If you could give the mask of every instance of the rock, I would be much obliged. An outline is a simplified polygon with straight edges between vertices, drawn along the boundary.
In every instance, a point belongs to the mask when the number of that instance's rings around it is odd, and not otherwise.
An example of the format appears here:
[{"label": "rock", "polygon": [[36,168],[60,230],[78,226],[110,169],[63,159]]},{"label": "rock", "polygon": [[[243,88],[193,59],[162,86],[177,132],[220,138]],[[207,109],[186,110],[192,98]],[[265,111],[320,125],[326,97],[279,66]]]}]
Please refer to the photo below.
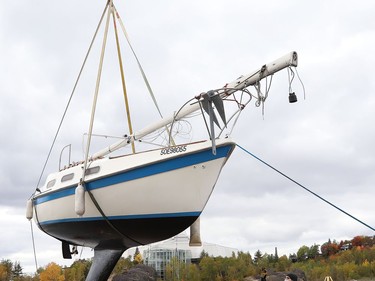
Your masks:
[{"label": "rock", "polygon": [[[284,272],[275,272],[271,269],[267,269],[267,281],[284,281],[285,279],[286,274],[291,272],[298,276],[298,281],[307,281],[307,279],[305,273],[301,270],[297,269],[292,271]],[[256,276],[256,279],[254,280],[260,280],[260,276]],[[254,279],[249,279],[247,280],[251,281]]]},{"label": "rock", "polygon": [[249,276],[250,277],[246,277],[245,276],[244,281],[256,281],[260,280],[253,277]]},{"label": "rock", "polygon": [[112,281],[156,281],[157,279],[157,274],[155,269],[149,266],[143,265],[144,264],[139,264],[126,271],[113,277]]}]

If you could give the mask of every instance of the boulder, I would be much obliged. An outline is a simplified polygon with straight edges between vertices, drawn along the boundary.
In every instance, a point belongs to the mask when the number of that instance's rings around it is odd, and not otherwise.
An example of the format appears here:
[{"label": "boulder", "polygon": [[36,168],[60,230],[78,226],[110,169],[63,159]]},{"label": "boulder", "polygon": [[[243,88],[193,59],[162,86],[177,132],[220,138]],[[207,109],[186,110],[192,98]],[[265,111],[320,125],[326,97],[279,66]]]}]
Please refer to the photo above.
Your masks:
[{"label": "boulder", "polygon": [[[305,274],[302,270],[296,269],[292,271],[282,272],[276,272],[271,269],[267,269],[267,281],[284,281],[285,279],[286,274],[291,272],[298,276],[298,281],[307,281],[306,275]],[[254,280],[260,280],[260,276],[256,276],[256,279]],[[249,281],[251,280],[250,278]]]},{"label": "boulder", "polygon": [[125,271],[124,272],[113,277],[112,281],[156,281],[157,279],[157,274],[155,269],[149,266],[143,265],[144,264],[139,264]]}]

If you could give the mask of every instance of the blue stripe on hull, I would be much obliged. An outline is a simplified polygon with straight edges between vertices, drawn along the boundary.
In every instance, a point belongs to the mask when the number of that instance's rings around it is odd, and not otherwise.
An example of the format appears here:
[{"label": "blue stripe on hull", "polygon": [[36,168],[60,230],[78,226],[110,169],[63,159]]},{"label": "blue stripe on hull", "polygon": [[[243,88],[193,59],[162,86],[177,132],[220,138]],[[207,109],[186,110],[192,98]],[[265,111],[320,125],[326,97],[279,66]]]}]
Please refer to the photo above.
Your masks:
[{"label": "blue stripe on hull", "polygon": [[[216,151],[216,155],[213,155],[211,148],[195,153],[189,154],[155,163],[112,175],[86,183],[86,189],[92,190],[124,182],[158,174],[193,165],[217,159],[228,156],[233,147],[233,143],[225,146],[217,147]],[[74,195],[76,186],[72,186],[62,190],[58,190],[50,194],[42,195],[35,200],[33,204],[37,205],[49,201],[68,196]]]},{"label": "blue stripe on hull", "polygon": [[[200,212],[182,212],[180,213],[167,213],[153,214],[137,215],[115,216],[108,216],[107,219],[112,220],[141,220],[145,219],[166,218],[191,217],[198,217],[200,214]],[[61,223],[77,222],[92,221],[103,221],[105,220],[102,216],[100,217],[80,217],[63,219],[40,222],[40,225],[56,224]]]}]

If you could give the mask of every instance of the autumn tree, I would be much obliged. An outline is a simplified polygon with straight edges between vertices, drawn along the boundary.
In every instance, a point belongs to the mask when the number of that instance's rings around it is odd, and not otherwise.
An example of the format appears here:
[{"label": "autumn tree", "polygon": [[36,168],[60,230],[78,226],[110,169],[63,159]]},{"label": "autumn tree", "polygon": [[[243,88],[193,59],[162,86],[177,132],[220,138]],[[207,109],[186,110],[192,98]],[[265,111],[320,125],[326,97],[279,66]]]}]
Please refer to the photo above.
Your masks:
[{"label": "autumn tree", "polygon": [[134,264],[139,264],[143,263],[143,258],[138,248],[139,247],[137,247],[133,257],[133,260]]},{"label": "autumn tree", "polygon": [[40,274],[40,281],[65,281],[65,277],[63,273],[62,269],[60,266],[53,262],[50,262],[46,267]]},{"label": "autumn tree", "polygon": [[352,239],[351,243],[352,241],[352,246],[357,247],[359,247],[363,245],[363,240],[364,240],[363,236],[356,236]]},{"label": "autumn tree", "polygon": [[330,238],[327,242],[321,245],[321,250],[322,256],[326,258],[337,253],[339,251],[339,247],[338,245],[335,241],[331,242]]},{"label": "autumn tree", "polygon": [[3,281],[7,281],[11,280],[15,281],[19,280],[22,275],[22,267],[18,261],[14,262],[14,263],[8,259],[3,259],[0,264],[0,280]]},{"label": "autumn tree", "polygon": [[0,267],[0,279],[1,281],[5,281],[9,280],[8,278],[8,274],[7,267],[3,264],[1,262]]}]

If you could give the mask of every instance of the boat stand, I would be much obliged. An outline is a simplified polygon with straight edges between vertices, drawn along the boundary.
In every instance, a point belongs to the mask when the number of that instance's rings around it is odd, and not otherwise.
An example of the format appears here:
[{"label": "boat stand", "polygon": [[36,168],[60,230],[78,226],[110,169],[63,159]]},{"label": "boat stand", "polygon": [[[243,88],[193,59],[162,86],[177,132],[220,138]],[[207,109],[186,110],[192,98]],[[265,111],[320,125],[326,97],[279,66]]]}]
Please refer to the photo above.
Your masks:
[{"label": "boat stand", "polygon": [[93,261],[88,274],[85,281],[106,281],[109,277],[118,261],[126,249],[94,249],[94,256]]}]

